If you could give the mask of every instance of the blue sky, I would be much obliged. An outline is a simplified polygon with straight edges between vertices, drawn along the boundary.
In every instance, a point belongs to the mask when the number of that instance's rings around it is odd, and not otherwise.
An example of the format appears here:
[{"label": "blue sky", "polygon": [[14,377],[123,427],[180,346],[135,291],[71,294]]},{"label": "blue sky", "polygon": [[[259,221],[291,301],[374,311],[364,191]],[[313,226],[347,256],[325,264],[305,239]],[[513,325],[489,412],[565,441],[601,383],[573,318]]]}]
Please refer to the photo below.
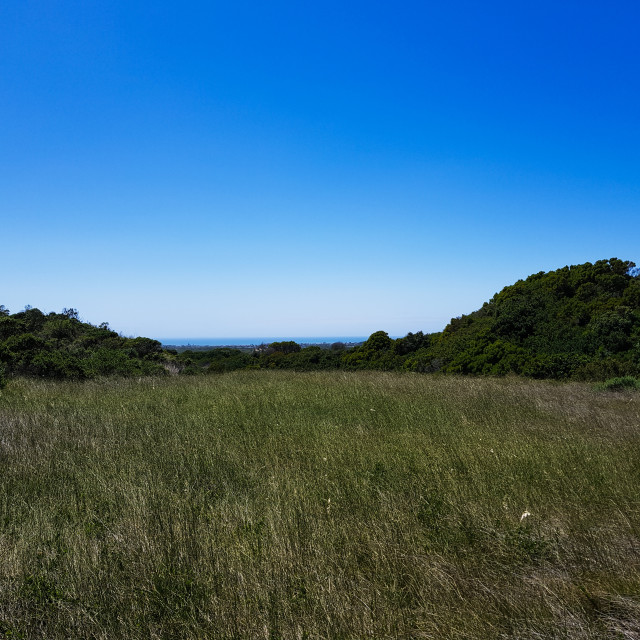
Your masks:
[{"label": "blue sky", "polygon": [[90,323],[106,321],[126,335],[170,336],[315,335],[366,335],[380,329],[394,335],[442,329],[450,318],[474,310],[504,286],[535,272],[614,256],[640,262],[640,9],[638,2],[322,2],[89,2],[23,1],[0,5],[0,236],[4,265],[0,273],[0,303],[17,312],[27,304],[49,311],[75,306]]}]

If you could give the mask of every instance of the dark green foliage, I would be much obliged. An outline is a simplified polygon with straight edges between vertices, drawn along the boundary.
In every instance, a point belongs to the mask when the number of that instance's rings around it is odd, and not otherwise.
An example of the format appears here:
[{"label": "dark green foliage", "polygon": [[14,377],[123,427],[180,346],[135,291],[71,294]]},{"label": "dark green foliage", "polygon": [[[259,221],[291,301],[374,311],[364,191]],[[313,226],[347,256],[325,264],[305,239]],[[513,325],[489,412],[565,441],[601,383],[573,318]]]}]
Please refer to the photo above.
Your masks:
[{"label": "dark green foliage", "polygon": [[115,332],[103,327],[87,327],[85,324],[85,329],[82,334],[78,337],[78,342],[83,348],[90,349],[94,347],[119,348],[123,343],[123,339]]},{"label": "dark green foliage", "polygon": [[421,330],[414,334],[410,332],[404,338],[400,338],[395,341],[395,352],[399,355],[406,355],[428,347],[432,345],[432,336],[435,334],[424,334]]},{"label": "dark green foliage", "polygon": [[85,372],[88,377],[95,377],[117,375],[125,376],[138,375],[150,375],[165,371],[162,367],[152,362],[138,358],[132,358],[127,351],[101,347],[90,352],[83,363]]},{"label": "dark green foliage", "polygon": [[0,340],[5,340],[10,337],[21,333],[24,329],[24,323],[12,317],[0,314]]},{"label": "dark green foliage", "polygon": [[213,373],[223,373],[235,370],[248,368],[253,369],[286,369],[302,371],[336,369],[341,367],[343,353],[349,353],[344,349],[340,350],[311,346],[304,348],[292,341],[262,345],[252,351],[224,347],[207,350],[187,350],[177,355],[175,362],[182,374]]},{"label": "dark green foliage", "polygon": [[77,335],[79,327],[79,323],[75,323],[69,319],[57,318],[48,322],[45,328],[45,333],[52,338],[59,339],[73,339]]},{"label": "dark green foliage", "polygon": [[251,362],[251,355],[237,349],[224,348],[211,351],[211,360],[207,371],[213,373],[219,373],[231,371],[246,367]]},{"label": "dark green foliage", "polygon": [[0,362],[5,380],[7,373],[47,378],[79,380],[109,375],[132,376],[151,375],[165,372],[165,366],[172,356],[162,353],[161,343],[147,338],[125,338],[110,330],[105,323],[97,327],[80,321],[78,312],[74,309],[64,309],[62,313],[50,313],[46,315],[38,309],[30,308],[12,315],[3,306],[0,312]]},{"label": "dark green foliage", "polygon": [[339,368],[341,361],[341,352],[330,349],[326,349],[316,346],[310,346],[287,354],[280,351],[271,352],[270,349],[265,352],[254,354],[253,364],[257,364],[260,368],[304,370],[322,370]]},{"label": "dark green foliage", "polygon": [[24,311],[16,313],[11,317],[21,320],[23,323],[26,331],[31,332],[36,332],[42,328],[46,321],[46,317],[38,308],[27,307]]},{"label": "dark green foliage", "polygon": [[[422,348],[417,351],[408,355],[404,360],[403,367],[405,370],[420,373],[434,373],[440,371],[442,367],[442,359],[434,356],[433,350]],[[437,336],[441,334],[433,334]]]},{"label": "dark green foliage", "polygon": [[252,362],[251,354],[240,350],[225,347],[206,350],[187,350],[177,355],[175,361],[176,365],[183,374],[194,374],[202,372],[213,373],[223,373],[244,368]]},{"label": "dark green foliage", "polygon": [[283,341],[281,342],[274,342],[269,345],[269,348],[275,352],[279,352],[285,354],[297,353],[301,350],[301,346],[294,341]]},{"label": "dark green foliage", "polygon": [[444,372],[500,375],[514,373],[539,378],[555,378],[604,379],[612,376],[640,373],[640,281],[634,263],[613,259],[563,268],[549,273],[541,272],[504,289],[477,311],[453,320],[420,358],[412,357],[408,369],[421,370],[430,361],[439,360]]},{"label": "dark green foliage", "polygon": [[135,353],[137,357],[142,358],[146,356],[150,356],[154,354],[158,354],[162,352],[162,346],[159,341],[143,337],[139,337],[134,339],[129,340],[128,345]]},{"label": "dark green foliage", "polygon": [[373,333],[361,347],[364,351],[371,352],[385,352],[389,350],[393,347],[393,341],[385,331],[378,331]]},{"label": "dark green foliage", "polygon": [[395,341],[389,337],[387,333],[383,331],[377,331],[371,335],[365,343],[360,346],[345,352],[342,358],[342,364],[344,368],[353,370],[362,369],[394,370],[402,368],[404,360],[403,356],[396,354]]},{"label": "dark green foliage", "polygon": [[79,314],[76,308],[63,308],[62,313],[62,315],[66,316],[67,318],[75,320],[79,320]]},{"label": "dark green foliage", "polygon": [[41,377],[59,379],[81,379],[87,377],[80,358],[72,354],[62,350],[45,350],[43,349],[35,354],[30,360],[28,365],[24,367],[22,372]]},{"label": "dark green foliage", "polygon": [[340,351],[332,349],[324,349],[317,346],[311,346],[303,349],[289,358],[291,364],[290,368],[298,370],[318,370],[335,369],[340,367]]}]

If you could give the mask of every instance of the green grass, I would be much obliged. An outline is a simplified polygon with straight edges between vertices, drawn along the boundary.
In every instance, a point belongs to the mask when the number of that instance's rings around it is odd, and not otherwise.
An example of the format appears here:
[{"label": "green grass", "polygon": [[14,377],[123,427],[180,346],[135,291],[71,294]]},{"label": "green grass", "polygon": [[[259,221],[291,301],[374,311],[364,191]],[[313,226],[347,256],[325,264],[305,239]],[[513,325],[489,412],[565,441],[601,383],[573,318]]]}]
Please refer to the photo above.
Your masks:
[{"label": "green grass", "polygon": [[14,380],[0,393],[0,638],[237,638],[291,639],[300,638],[640,638],[640,394],[606,394],[587,385],[376,373],[251,371],[208,377],[104,381],[80,384]]}]

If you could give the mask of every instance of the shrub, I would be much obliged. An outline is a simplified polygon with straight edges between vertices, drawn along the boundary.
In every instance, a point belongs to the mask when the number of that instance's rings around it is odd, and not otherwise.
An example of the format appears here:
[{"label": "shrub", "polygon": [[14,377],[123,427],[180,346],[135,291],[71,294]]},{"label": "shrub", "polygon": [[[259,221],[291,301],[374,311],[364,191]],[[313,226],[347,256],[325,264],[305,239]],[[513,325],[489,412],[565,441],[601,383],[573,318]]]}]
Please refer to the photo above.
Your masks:
[{"label": "shrub", "polygon": [[279,342],[272,342],[269,346],[273,351],[278,352],[286,354],[296,353],[301,351],[301,346],[294,341],[283,341]]},{"label": "shrub", "polygon": [[162,349],[162,345],[159,341],[144,337],[137,337],[137,338],[129,340],[127,346],[134,350],[136,357],[143,358],[157,353],[161,353]]},{"label": "shrub", "polygon": [[62,351],[40,351],[32,358],[28,368],[28,373],[38,376],[59,379],[83,379],[85,376],[80,360],[72,355]]},{"label": "shrub", "polygon": [[73,323],[69,318],[58,318],[49,321],[44,328],[43,333],[51,338],[71,340],[77,334],[78,328],[78,323]]},{"label": "shrub", "polygon": [[596,387],[601,390],[611,391],[634,390],[640,389],[640,380],[637,379],[631,376],[626,376],[622,377],[610,378]]},{"label": "shrub", "polygon": [[24,326],[22,322],[11,317],[7,317],[0,314],[0,340],[5,340],[11,336],[18,335],[24,331]]},{"label": "shrub", "polygon": [[159,364],[129,356],[126,351],[101,348],[89,353],[83,362],[85,375],[89,377],[96,377],[116,375],[117,376],[132,376],[166,374],[165,369]]}]

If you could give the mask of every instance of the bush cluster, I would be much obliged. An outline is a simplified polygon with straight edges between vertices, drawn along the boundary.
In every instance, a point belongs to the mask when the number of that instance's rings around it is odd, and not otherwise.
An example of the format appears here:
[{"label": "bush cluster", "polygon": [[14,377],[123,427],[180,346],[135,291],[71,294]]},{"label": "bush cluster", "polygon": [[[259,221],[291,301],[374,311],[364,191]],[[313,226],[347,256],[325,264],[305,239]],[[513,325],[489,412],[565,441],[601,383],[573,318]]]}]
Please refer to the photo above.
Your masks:
[{"label": "bush cluster", "polygon": [[44,313],[35,307],[13,314],[1,306],[0,311],[0,387],[5,382],[7,375],[20,375],[58,379],[72,379],[79,380],[113,375],[134,376],[159,374],[165,371],[163,364],[167,357],[158,341],[147,338],[126,338],[109,329],[107,324],[96,326],[81,322],[75,309],[64,309],[62,313]]},{"label": "bush cluster", "polygon": [[634,263],[613,258],[533,275],[505,288],[475,312],[453,319],[421,357],[420,364],[437,359],[441,372],[501,375],[512,373],[538,378],[601,380],[640,373],[640,277]]},{"label": "bush cluster", "polygon": [[640,380],[630,376],[625,376],[623,377],[618,377],[609,379],[596,386],[598,389],[607,391],[640,390]]}]

